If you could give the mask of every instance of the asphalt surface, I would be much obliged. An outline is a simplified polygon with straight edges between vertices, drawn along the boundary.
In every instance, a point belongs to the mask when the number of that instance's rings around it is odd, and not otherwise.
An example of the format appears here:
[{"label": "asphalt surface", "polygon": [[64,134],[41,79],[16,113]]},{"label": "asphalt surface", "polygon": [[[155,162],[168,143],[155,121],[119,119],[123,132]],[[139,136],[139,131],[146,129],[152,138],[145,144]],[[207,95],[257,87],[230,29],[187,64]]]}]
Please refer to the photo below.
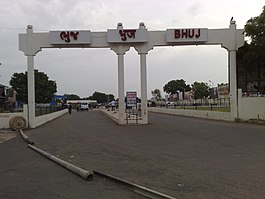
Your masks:
[{"label": "asphalt surface", "polygon": [[[35,129],[24,132],[35,141],[40,148],[63,159],[88,170],[97,170],[178,198],[197,199],[211,198],[254,199],[265,199],[265,174],[264,170],[265,160],[264,150],[265,146],[265,125],[259,125],[222,122],[158,114],[149,114],[150,125],[137,126],[133,125],[125,126],[119,126],[97,110],[86,112],[74,112],[70,115],[66,115]],[[27,148],[19,136],[0,144],[0,198],[138,198],[138,196],[113,183],[100,179],[90,182],[82,179]]]}]

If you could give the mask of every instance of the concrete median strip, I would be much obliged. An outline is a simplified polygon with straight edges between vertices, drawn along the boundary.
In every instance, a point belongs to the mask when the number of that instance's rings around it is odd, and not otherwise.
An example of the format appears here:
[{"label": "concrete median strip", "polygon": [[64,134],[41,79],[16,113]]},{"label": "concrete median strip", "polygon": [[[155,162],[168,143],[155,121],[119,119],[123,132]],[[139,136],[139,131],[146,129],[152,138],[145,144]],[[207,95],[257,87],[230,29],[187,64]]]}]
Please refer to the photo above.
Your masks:
[{"label": "concrete median strip", "polygon": [[93,172],[88,171],[78,167],[70,163],[56,157],[34,146],[30,144],[28,144],[28,147],[32,149],[42,155],[58,164],[65,168],[69,170],[86,180],[93,180]]},{"label": "concrete median strip", "polygon": [[136,184],[129,182],[120,178],[119,178],[97,171],[93,170],[94,174],[110,180],[122,185],[126,186],[129,189],[139,194],[148,198],[155,199],[177,199],[175,198],[167,195],[153,190]]}]

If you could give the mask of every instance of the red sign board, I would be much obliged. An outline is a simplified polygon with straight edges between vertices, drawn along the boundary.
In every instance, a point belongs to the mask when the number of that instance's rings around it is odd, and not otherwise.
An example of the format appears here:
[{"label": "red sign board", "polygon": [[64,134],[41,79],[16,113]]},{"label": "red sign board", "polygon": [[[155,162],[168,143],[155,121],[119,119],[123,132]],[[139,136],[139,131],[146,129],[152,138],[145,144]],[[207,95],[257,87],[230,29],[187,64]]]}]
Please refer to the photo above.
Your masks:
[{"label": "red sign board", "polygon": [[137,92],[133,92],[135,91],[131,92],[126,92],[127,102],[127,106],[130,107],[136,107],[137,101]]}]

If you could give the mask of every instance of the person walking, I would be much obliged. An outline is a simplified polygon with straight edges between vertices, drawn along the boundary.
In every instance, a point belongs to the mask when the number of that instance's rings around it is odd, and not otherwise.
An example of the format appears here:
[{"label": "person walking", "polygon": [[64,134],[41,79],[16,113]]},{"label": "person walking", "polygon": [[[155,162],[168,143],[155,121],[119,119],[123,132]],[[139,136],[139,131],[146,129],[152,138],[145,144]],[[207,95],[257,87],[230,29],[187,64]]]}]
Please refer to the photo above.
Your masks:
[{"label": "person walking", "polygon": [[117,102],[113,101],[110,103],[111,109],[113,111],[115,111],[116,103]]},{"label": "person walking", "polygon": [[73,104],[69,103],[68,108],[68,113],[71,114],[72,112],[72,105]]}]

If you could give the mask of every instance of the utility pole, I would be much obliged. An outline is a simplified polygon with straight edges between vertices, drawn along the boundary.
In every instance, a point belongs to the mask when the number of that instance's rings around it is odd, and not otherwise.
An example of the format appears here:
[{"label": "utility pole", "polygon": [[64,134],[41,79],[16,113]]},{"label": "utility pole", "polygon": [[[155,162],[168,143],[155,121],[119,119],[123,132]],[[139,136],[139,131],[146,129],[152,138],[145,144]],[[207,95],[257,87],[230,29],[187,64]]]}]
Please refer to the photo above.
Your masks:
[{"label": "utility pole", "polygon": [[210,80],[209,81],[212,85],[212,89],[214,87],[214,83]]}]

